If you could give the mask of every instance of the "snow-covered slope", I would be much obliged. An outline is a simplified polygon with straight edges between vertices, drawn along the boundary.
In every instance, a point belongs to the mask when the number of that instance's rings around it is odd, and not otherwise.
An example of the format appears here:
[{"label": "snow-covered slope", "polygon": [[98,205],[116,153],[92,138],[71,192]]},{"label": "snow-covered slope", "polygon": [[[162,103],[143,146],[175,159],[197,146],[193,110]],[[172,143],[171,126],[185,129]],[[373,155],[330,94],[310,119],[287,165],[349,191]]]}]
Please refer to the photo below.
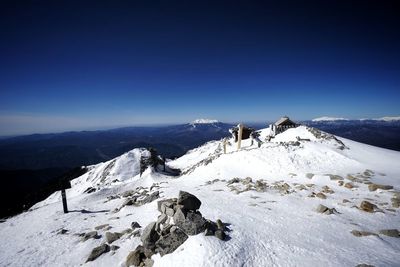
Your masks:
[{"label": "snow-covered slope", "polygon": [[[179,190],[187,191],[197,196],[202,202],[200,210],[204,217],[214,220],[219,218],[230,225],[229,238],[225,241],[199,234],[191,237],[174,252],[162,257],[158,254],[153,256],[154,266],[355,266],[362,263],[378,266],[400,266],[400,239],[379,234],[379,230],[400,228],[400,212],[395,203],[400,196],[400,153],[359,143],[327,134],[316,129],[301,126],[294,129],[290,129],[258,147],[249,140],[243,140],[241,149],[229,138],[225,154],[222,140],[209,142],[168,163],[170,167],[182,169],[181,177],[169,177],[148,169],[139,177],[139,164],[140,156],[149,152],[143,149],[135,149],[111,161],[92,166],[90,172],[73,181],[72,188],[67,191],[70,213],[63,215],[59,192],[55,193],[46,200],[34,206],[30,211],[9,219],[0,225],[0,266],[125,266],[126,256],[141,242],[138,237],[124,235],[112,244],[119,246],[118,250],[104,254],[94,261],[85,263],[86,259],[94,247],[104,243],[104,230],[97,230],[101,238],[84,241],[77,234],[93,231],[96,226],[108,224],[112,227],[110,231],[123,232],[134,220],[144,227],[158,216],[156,200],[140,206],[124,206],[124,192],[135,188],[147,195],[158,189],[161,199],[176,197]],[[335,210],[334,214],[329,215],[315,212],[319,203]],[[366,200],[376,205],[372,213],[360,209],[361,202]],[[392,185],[394,189],[369,191],[370,184]],[[259,138],[264,141],[271,129],[262,129]],[[353,230],[371,232],[370,236],[358,236]],[[89,194],[83,191],[92,186],[96,191]],[[69,230],[64,234],[60,234],[60,229]]]}]

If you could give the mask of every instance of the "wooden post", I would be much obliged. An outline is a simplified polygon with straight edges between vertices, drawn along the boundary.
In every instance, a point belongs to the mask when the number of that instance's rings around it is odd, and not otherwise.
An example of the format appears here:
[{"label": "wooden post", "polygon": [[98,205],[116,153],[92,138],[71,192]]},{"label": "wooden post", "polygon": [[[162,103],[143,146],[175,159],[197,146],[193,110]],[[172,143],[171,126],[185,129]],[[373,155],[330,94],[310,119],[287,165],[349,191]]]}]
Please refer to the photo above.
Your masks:
[{"label": "wooden post", "polygon": [[223,144],[224,154],[226,154],[226,145],[227,141],[225,137],[223,140]]},{"label": "wooden post", "polygon": [[62,200],[64,213],[68,213],[67,201],[66,197],[66,193],[65,189],[63,189],[61,190]]},{"label": "wooden post", "polygon": [[243,129],[243,124],[240,123],[238,126],[239,127],[238,134],[238,145],[237,149],[239,150],[241,148],[241,144]]},{"label": "wooden post", "polygon": [[166,159],[167,158],[163,157],[163,170],[165,173],[166,169]]}]

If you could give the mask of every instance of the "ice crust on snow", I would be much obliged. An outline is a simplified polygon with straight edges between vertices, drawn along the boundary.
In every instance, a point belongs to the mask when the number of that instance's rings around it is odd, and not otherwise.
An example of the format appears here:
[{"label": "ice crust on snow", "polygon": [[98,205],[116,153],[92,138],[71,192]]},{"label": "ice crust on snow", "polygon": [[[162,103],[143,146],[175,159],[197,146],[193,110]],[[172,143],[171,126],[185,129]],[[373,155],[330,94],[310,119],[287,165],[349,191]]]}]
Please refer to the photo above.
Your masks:
[{"label": "ice crust on snow", "polygon": [[[110,224],[114,232],[120,232],[129,227],[134,220],[144,227],[158,216],[157,203],[153,202],[139,207],[126,206],[115,213],[111,211],[123,204],[124,198],[107,199],[138,187],[149,188],[155,183],[162,185],[159,190],[162,198],[175,197],[180,190],[192,193],[202,201],[200,210],[204,217],[229,223],[232,230],[229,234],[231,239],[225,242],[201,234],[189,237],[187,241],[174,252],[162,257],[158,254],[153,256],[154,266],[354,266],[363,263],[379,266],[398,266],[400,250],[400,238],[377,236],[354,237],[351,230],[368,231],[376,233],[380,230],[398,228],[400,220],[400,210],[389,211],[391,199],[396,191],[400,191],[400,153],[336,137],[349,149],[339,149],[335,139],[317,137],[305,125],[285,131],[259,147],[250,140],[242,140],[242,147],[239,151],[232,138],[228,139],[225,155],[222,149],[222,140],[212,141],[190,151],[182,157],[168,162],[169,166],[182,169],[183,176],[173,178],[154,172],[149,168],[139,178],[140,157],[148,153],[147,149],[134,149],[110,161],[91,166],[89,172],[72,181],[72,188],[67,190],[68,203],[71,213],[63,214],[59,191],[34,206],[31,210],[9,219],[0,224],[0,266],[116,266],[125,267],[125,258],[140,242],[140,238],[124,236],[112,243],[120,247],[114,254],[108,252],[92,262],[84,263],[93,248],[104,243],[104,231],[99,230],[100,239],[92,239],[82,242],[74,234],[92,231],[97,225]],[[259,180],[272,186],[261,193],[252,189],[241,193],[234,193],[226,183],[233,178],[244,179],[249,176],[254,183]],[[352,181],[356,187],[350,189],[338,185],[338,181],[330,179],[330,175],[337,175],[349,183],[351,177],[374,183],[392,185],[395,189],[368,191],[368,184]],[[383,211],[369,214],[356,208],[365,199],[375,203]],[[325,199],[307,197],[312,192],[320,192],[325,185],[334,190]],[[336,209],[338,214],[327,215],[316,213],[315,208],[320,204]],[[286,184],[292,188],[287,195],[273,189],[273,183]],[[270,128],[260,130],[261,141],[270,133]],[[92,194],[83,193],[90,185],[98,190]],[[230,185],[246,189],[246,184],[237,183]],[[69,230],[67,234],[57,234],[61,228]],[[343,203],[343,199],[348,199],[350,203]],[[306,189],[297,189],[302,184]]]}]

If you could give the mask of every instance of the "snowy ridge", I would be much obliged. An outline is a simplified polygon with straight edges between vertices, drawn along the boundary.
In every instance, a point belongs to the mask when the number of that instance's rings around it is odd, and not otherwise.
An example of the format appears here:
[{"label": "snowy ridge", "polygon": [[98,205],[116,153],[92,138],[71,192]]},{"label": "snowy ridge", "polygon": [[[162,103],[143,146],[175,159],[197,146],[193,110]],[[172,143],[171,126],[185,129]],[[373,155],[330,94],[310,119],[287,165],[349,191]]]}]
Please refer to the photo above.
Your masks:
[{"label": "snowy ridge", "polygon": [[209,124],[216,123],[220,122],[218,120],[208,119],[197,119],[193,121],[192,120],[191,124]]},{"label": "snowy ridge", "polygon": [[324,117],[320,117],[312,119],[313,122],[326,121],[339,121],[348,120],[350,119],[342,118],[334,117],[322,116]]},{"label": "snowy ridge", "polygon": [[[181,169],[183,174],[179,177],[166,176],[148,169],[139,177],[138,170],[140,156],[147,153],[145,149],[135,149],[113,160],[93,166],[89,172],[73,181],[72,188],[67,191],[70,213],[63,214],[58,191],[29,211],[9,219],[0,225],[0,236],[7,242],[0,242],[0,266],[116,266],[125,267],[126,256],[141,243],[139,237],[124,235],[111,244],[121,247],[114,252],[105,253],[92,262],[85,262],[92,249],[105,242],[105,230],[97,230],[100,238],[84,241],[76,234],[92,232],[96,226],[109,223],[112,232],[123,232],[134,220],[144,227],[158,218],[156,201],[139,206],[125,206],[124,192],[138,188],[141,192],[158,190],[161,199],[175,197],[180,189],[197,196],[202,202],[200,210],[204,217],[214,220],[218,218],[230,225],[229,240],[223,241],[200,234],[189,237],[176,251],[162,257],[158,254],[151,256],[155,266],[355,266],[363,263],[378,266],[398,266],[400,249],[399,238],[380,234],[383,229],[399,229],[400,211],[396,203],[400,197],[400,153],[359,143],[325,133],[317,129],[301,126],[285,131],[259,147],[244,139],[240,150],[231,138],[227,140],[226,153],[223,152],[223,140],[211,141],[168,163],[170,167]],[[336,211],[330,215],[316,212],[319,203]],[[366,212],[361,207],[362,201],[369,201],[375,205],[372,212]],[[260,130],[260,139],[264,141],[271,129]],[[373,184],[387,185],[386,189],[371,190]],[[89,186],[97,188],[95,192],[84,193]],[[68,230],[66,234],[59,234],[61,228]]]}]

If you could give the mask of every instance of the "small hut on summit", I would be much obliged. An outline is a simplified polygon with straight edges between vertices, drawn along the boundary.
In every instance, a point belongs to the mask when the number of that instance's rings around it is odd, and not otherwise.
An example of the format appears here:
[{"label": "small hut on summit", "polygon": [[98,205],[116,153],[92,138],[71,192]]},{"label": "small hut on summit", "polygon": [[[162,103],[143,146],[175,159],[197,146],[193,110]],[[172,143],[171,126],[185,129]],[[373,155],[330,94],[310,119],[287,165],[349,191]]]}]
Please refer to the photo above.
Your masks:
[{"label": "small hut on summit", "polygon": [[[252,132],[254,132],[254,129],[249,127],[243,126],[242,138],[240,139],[244,140],[250,138]],[[236,126],[230,129],[229,128],[229,132],[233,135],[231,136],[234,138],[234,142],[238,142],[238,138],[239,126]]]},{"label": "small hut on summit", "polygon": [[274,135],[281,133],[290,128],[294,128],[298,126],[299,125],[289,119],[289,117],[285,116],[281,118],[271,126],[273,131]]}]

